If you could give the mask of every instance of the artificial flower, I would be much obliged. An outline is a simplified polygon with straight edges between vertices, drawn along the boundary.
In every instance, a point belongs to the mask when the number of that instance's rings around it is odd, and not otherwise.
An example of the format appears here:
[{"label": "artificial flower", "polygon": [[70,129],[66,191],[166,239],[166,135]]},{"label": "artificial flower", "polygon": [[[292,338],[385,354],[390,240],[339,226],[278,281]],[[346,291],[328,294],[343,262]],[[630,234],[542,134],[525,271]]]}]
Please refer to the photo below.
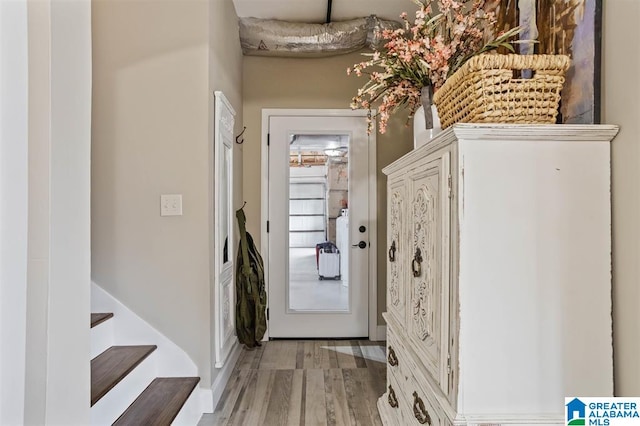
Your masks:
[{"label": "artificial flower", "polygon": [[[408,21],[406,11],[399,16],[403,22],[402,28],[393,30],[387,29],[382,32],[382,36],[385,41],[383,49],[363,54],[371,59],[356,64],[347,70],[347,74],[368,75],[368,80],[352,100],[350,107],[371,109],[374,103],[378,103],[379,132],[385,133],[390,115],[402,107],[409,108],[411,118],[420,104],[421,88],[431,86],[434,91],[443,85],[445,80],[473,56],[502,47],[513,52],[513,46],[509,40],[520,32],[519,26],[496,35],[496,20],[494,12],[485,10],[485,0],[412,0],[419,6],[413,23]],[[370,113],[369,130],[371,130],[373,118]]]}]

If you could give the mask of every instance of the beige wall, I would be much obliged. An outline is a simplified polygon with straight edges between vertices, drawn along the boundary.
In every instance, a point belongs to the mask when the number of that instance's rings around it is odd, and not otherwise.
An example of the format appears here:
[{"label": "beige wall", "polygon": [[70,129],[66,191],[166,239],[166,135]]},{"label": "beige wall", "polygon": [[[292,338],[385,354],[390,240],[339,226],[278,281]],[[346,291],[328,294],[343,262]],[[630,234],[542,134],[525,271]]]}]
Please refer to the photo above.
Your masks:
[{"label": "beige wall", "polygon": [[[237,37],[237,18],[230,0],[174,0],[170,1],[118,0],[108,1],[94,0],[93,16],[94,58],[94,81],[92,199],[92,279],[186,351],[199,368],[202,386],[209,386],[211,381],[210,223],[210,149],[213,90],[223,90],[237,111],[241,111],[241,59]],[[183,194],[183,216],[161,217],[159,213],[160,194]]]},{"label": "beige wall", "polygon": [[[244,160],[243,193],[248,204],[245,210],[247,214],[248,230],[260,243],[261,197],[261,112],[263,108],[349,108],[350,99],[365,82],[364,78],[346,75],[346,68],[363,59],[362,55],[354,54],[325,58],[307,59],[244,57],[244,115],[247,128],[244,147]],[[384,324],[381,315],[385,308],[386,251],[386,180],[380,169],[412,149],[412,129],[403,127],[407,117],[396,117],[390,125],[386,134],[377,136],[378,204],[378,324]]]},{"label": "beige wall", "polygon": [[640,3],[636,0],[605,0],[604,4],[603,33],[603,103],[603,122],[620,125],[620,132],[612,144],[613,235],[613,298],[615,377],[615,394],[621,396],[640,396],[640,310],[638,306],[640,299],[640,104],[640,30],[637,25],[640,20]]},{"label": "beige wall", "polygon": [[[239,135],[242,131],[243,124],[242,91],[242,63],[243,59],[238,33],[237,15],[231,0],[210,0],[210,40],[209,61],[210,91],[222,90],[233,106],[236,113],[235,120],[235,135]],[[234,144],[234,204],[236,208],[242,207],[242,166],[243,144]],[[213,117],[213,102],[210,102],[210,117]],[[214,130],[210,121],[210,132]],[[210,140],[213,140],[213,133],[210,134]]]}]

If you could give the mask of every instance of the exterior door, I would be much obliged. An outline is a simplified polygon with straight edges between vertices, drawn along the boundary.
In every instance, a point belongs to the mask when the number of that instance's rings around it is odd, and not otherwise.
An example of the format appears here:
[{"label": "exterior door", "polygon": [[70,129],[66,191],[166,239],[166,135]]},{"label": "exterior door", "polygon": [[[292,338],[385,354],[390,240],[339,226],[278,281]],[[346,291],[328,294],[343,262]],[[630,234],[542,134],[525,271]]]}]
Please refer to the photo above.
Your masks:
[{"label": "exterior door", "polygon": [[368,337],[369,235],[376,230],[369,217],[369,159],[366,117],[306,116],[269,116],[268,187],[268,261],[267,274],[269,305],[269,336],[286,338],[323,337]]}]

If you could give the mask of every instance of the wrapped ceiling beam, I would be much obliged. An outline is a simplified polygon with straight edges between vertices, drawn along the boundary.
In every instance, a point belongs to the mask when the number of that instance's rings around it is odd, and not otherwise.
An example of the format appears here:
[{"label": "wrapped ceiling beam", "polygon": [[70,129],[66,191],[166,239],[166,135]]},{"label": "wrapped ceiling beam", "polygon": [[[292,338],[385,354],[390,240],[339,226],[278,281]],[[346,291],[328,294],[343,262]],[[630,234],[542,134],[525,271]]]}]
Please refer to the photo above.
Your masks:
[{"label": "wrapped ceiling beam", "polygon": [[365,47],[376,48],[380,46],[382,42],[380,35],[383,29],[393,29],[401,27],[399,22],[382,20],[374,16],[346,21],[320,24],[295,23],[283,21],[252,18],[241,18],[239,22],[240,40],[244,55],[251,56],[296,57],[318,57],[338,55],[357,51]]}]

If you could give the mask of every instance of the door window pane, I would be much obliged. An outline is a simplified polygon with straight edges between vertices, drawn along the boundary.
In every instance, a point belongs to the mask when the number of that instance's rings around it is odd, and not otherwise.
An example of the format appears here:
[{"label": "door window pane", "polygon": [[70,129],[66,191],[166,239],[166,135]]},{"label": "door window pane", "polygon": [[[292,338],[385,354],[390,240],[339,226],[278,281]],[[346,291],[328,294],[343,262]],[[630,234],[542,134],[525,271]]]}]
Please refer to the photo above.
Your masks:
[{"label": "door window pane", "polygon": [[287,288],[290,311],[321,311],[332,312],[349,310],[348,261],[349,250],[348,199],[348,137],[341,135],[293,135],[290,148],[289,189],[289,281]]}]

